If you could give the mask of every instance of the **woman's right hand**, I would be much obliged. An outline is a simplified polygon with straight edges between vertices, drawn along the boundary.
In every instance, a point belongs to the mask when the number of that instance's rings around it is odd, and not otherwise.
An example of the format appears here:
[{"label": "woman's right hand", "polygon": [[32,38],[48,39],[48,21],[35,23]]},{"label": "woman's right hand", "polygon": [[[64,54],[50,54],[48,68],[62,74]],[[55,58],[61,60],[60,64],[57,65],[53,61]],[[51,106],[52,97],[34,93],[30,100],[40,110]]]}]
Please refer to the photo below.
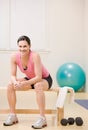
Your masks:
[{"label": "woman's right hand", "polygon": [[14,89],[16,89],[20,86],[21,82],[20,81],[16,81],[12,84],[14,84]]}]

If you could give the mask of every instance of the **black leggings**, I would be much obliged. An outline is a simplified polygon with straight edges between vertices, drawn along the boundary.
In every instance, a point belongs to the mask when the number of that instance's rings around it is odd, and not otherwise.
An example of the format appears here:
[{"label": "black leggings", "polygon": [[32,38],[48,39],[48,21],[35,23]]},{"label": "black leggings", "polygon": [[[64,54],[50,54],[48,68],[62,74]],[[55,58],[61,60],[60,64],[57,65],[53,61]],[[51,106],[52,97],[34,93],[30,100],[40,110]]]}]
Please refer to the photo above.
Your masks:
[{"label": "black leggings", "polygon": [[[51,76],[50,75],[47,77],[42,78],[46,80],[47,80],[47,81],[49,85],[49,90],[51,88],[53,81]],[[29,80],[31,79],[27,77],[23,77],[25,78],[24,79]],[[32,89],[34,89],[34,84],[30,85],[32,86]]]}]

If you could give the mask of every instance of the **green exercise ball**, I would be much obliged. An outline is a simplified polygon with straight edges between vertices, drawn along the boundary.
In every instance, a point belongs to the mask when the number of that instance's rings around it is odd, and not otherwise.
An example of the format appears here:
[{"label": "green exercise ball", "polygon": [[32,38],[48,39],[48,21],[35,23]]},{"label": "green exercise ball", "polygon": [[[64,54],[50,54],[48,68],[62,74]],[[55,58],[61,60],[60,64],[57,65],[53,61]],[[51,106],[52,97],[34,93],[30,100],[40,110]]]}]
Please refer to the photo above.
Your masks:
[{"label": "green exercise ball", "polygon": [[82,87],[83,87],[86,81],[86,78],[84,70],[77,64],[75,63],[66,63],[62,65],[61,64],[61,68],[60,66],[58,70],[57,69],[56,78],[57,82],[60,87],[68,86],[71,87],[76,91],[77,91]]}]

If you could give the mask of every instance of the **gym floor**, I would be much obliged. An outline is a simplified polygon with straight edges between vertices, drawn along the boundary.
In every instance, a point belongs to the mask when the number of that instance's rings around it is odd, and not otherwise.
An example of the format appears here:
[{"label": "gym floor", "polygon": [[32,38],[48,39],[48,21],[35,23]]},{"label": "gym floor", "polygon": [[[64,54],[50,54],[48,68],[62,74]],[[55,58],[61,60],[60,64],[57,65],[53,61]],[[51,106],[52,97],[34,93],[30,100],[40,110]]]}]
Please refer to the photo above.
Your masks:
[{"label": "gym floor", "polygon": [[[55,122],[55,120],[53,120],[52,115],[46,115],[47,121],[48,126],[42,129],[48,130],[51,129],[51,130],[55,129],[53,130],[78,130],[76,129],[81,130],[87,130],[88,128],[88,110],[82,107],[74,102],[74,103],[69,104],[68,100],[69,96],[67,94],[67,96],[64,108],[65,108],[64,114],[64,118],[66,118],[66,119],[70,117],[73,117],[75,119],[76,117],[80,117],[82,118],[84,123],[83,124],[82,126],[77,126],[75,122],[73,125],[62,126],[62,125],[57,126]],[[31,124],[35,122],[34,121],[38,118],[38,115],[36,114],[18,114],[19,123],[15,125],[11,126],[3,126],[3,123],[7,117],[7,114],[0,114],[0,130],[6,129],[7,130],[13,129],[14,130],[24,130],[24,129],[28,130],[32,130],[34,128],[31,128]],[[88,93],[76,93],[75,95],[75,99],[88,99]]]}]

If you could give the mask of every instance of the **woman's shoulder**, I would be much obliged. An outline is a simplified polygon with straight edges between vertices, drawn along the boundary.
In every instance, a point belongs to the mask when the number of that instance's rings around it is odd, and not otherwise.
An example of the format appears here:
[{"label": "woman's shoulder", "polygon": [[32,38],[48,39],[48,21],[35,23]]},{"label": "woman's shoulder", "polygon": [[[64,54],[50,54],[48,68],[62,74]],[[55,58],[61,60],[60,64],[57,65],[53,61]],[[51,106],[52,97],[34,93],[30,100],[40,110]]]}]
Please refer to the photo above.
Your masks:
[{"label": "woman's shoulder", "polygon": [[31,54],[34,56],[39,56],[39,53],[35,51],[31,51]]},{"label": "woman's shoulder", "polygon": [[31,52],[32,56],[32,57],[34,61],[40,59],[40,56],[38,52],[34,51]]},{"label": "woman's shoulder", "polygon": [[12,53],[11,54],[11,59],[16,59],[19,55],[19,53],[18,52],[14,52]]},{"label": "woman's shoulder", "polygon": [[31,51],[32,55],[34,58],[39,57],[40,57],[40,54],[39,53],[35,51]]}]

